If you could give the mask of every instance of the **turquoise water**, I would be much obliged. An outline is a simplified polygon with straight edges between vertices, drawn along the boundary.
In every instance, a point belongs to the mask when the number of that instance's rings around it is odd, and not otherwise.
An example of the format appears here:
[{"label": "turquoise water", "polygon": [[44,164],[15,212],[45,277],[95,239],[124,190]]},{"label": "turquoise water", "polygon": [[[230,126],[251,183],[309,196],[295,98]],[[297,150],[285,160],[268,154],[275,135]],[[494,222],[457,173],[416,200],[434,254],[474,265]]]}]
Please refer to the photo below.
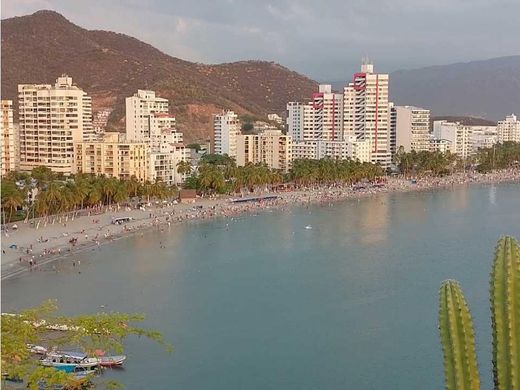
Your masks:
[{"label": "turquoise water", "polygon": [[520,184],[477,186],[430,192],[387,195],[320,206],[298,207],[287,210],[268,210],[257,215],[176,226],[165,232],[155,231],[117,241],[112,245],[74,256],[75,261],[81,260],[80,272],[71,266],[72,258],[60,261],[61,272],[57,274],[49,269],[4,282],[2,286],[3,311],[27,307],[47,298],[57,298],[66,313],[94,312],[103,304],[109,310],[147,313],[146,326],[158,329],[176,348],[171,355],[150,341],[131,339],[127,344],[128,360],[123,371],[109,371],[103,376],[120,380],[129,389],[329,389],[443,389],[442,355],[438,342],[437,315],[437,290],[442,279],[455,278],[461,282],[474,318],[483,388],[491,388],[491,341],[488,296],[488,280],[494,244],[501,234],[520,236]]}]

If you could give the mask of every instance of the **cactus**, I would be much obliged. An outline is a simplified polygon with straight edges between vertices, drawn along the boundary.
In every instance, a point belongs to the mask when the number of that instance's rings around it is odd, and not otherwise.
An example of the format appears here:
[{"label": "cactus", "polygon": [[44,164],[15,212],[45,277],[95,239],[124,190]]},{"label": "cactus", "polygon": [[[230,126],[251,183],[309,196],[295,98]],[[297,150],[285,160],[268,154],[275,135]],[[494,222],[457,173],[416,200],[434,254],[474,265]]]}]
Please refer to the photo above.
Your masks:
[{"label": "cactus", "polygon": [[480,382],[477,365],[473,326],[470,313],[461,289],[458,283],[452,280],[442,282],[439,293],[440,298],[439,307],[439,324],[441,340],[444,356],[444,363],[446,390],[475,390],[480,389]]},{"label": "cactus", "polygon": [[493,367],[495,390],[520,390],[520,247],[517,241],[509,236],[500,239],[497,245],[491,277],[491,304],[493,335]]}]

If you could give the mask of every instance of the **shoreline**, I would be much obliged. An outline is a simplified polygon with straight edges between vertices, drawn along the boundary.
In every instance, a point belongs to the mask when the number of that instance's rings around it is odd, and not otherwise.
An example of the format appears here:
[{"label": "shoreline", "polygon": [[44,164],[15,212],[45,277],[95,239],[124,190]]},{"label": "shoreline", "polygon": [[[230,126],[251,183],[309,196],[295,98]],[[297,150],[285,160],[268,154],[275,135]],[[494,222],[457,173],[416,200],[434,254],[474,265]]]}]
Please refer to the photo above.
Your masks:
[{"label": "shoreline", "polygon": [[[494,184],[512,182],[520,182],[520,169],[510,169],[485,174],[475,173],[459,173],[441,178],[420,178],[415,185],[410,180],[402,178],[388,178],[383,187],[371,187],[355,188],[348,185],[315,187],[285,192],[262,192],[257,196],[274,195],[279,197],[275,200],[237,204],[231,202],[232,196],[217,198],[199,198],[193,203],[157,203],[144,210],[110,207],[103,213],[76,217],[64,216],[53,217],[53,223],[43,225],[40,218],[26,223],[20,221],[7,226],[18,225],[18,229],[2,231],[2,241],[1,280],[6,280],[20,275],[26,272],[37,271],[43,266],[62,258],[94,248],[139,233],[144,233],[155,228],[162,232],[169,227],[190,221],[201,221],[219,217],[230,218],[239,215],[252,214],[266,208],[275,209],[312,204],[328,203],[372,196],[383,193],[397,193],[426,191],[470,184]],[[113,225],[111,219],[115,217],[133,217],[132,221],[122,225]],[[77,241],[74,245],[69,242],[73,238]]]}]

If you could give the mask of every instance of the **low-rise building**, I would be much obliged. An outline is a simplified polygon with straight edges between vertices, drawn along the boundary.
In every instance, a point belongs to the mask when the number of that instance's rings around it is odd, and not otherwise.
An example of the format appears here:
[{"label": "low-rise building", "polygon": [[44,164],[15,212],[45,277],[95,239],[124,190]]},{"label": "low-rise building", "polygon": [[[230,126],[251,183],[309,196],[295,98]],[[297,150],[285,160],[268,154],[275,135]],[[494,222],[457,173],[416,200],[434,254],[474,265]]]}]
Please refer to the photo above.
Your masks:
[{"label": "low-rise building", "polygon": [[101,139],[92,141],[78,142],[74,143],[74,168],[73,173],[82,173],[100,175],[122,179],[130,179],[133,175],[141,182],[148,180],[148,145],[143,142],[130,142],[125,140],[123,134],[112,132],[103,134]]},{"label": "low-rise building", "polygon": [[264,163],[272,169],[278,169],[286,172],[290,169],[292,160],[292,136],[284,135],[280,130],[270,129],[257,134],[241,134],[237,136],[237,154],[236,161],[238,166],[243,166],[249,163]]}]

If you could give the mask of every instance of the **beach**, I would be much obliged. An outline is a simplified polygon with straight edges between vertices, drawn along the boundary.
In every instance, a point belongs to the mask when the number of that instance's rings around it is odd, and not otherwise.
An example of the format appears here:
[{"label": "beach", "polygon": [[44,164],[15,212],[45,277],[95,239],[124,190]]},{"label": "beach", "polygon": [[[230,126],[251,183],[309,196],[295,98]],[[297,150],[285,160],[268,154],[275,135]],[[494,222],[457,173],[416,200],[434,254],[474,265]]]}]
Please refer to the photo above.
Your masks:
[{"label": "beach", "polygon": [[[509,169],[486,174],[472,173],[459,173],[440,178],[424,177],[413,181],[405,178],[391,177],[378,184],[339,185],[305,188],[284,192],[275,192],[261,191],[244,196],[259,196],[274,195],[278,198],[253,202],[236,203],[232,201],[236,196],[198,198],[192,203],[155,202],[144,204],[139,209],[114,205],[95,210],[82,210],[81,212],[32,220],[26,223],[22,221],[8,224],[2,233],[2,258],[1,262],[2,280],[28,272],[37,272],[43,265],[61,257],[107,244],[122,237],[142,232],[149,229],[157,229],[163,231],[174,224],[203,220],[218,217],[229,218],[246,213],[252,214],[267,208],[276,209],[312,203],[330,203],[340,200],[374,195],[380,193],[387,193],[411,191],[423,191],[460,185],[511,182],[520,181],[520,169]],[[113,224],[115,218],[130,218],[130,221],[120,224]]]}]

